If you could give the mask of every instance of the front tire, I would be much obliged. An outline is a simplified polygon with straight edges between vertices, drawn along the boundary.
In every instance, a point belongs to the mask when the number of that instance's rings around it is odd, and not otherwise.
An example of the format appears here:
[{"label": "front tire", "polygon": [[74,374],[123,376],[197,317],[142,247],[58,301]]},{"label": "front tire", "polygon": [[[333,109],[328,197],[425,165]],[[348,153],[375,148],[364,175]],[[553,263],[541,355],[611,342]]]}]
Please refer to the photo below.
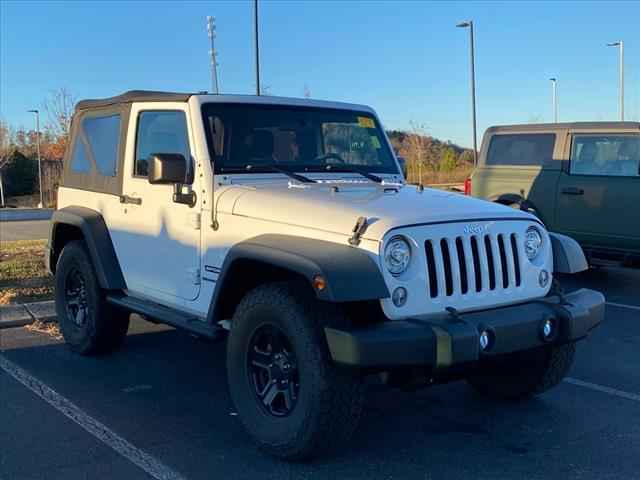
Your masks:
[{"label": "front tire", "polygon": [[60,329],[67,345],[74,351],[83,355],[91,355],[109,353],[119,348],[127,334],[130,314],[114,307],[106,302],[104,292],[99,286],[94,269],[85,245],[83,241],[74,241],[65,245],[60,255],[56,269],[56,310]]},{"label": "front tire", "polygon": [[561,345],[552,345],[506,355],[498,361],[494,361],[480,367],[480,371],[467,379],[471,386],[484,395],[494,398],[513,401],[524,400],[544,392],[558,385],[570,370],[575,356],[575,342]]},{"label": "front tire", "polygon": [[331,363],[323,329],[324,325],[335,325],[346,320],[340,309],[317,300],[312,293],[288,283],[276,283],[260,286],[247,294],[240,303],[234,315],[227,346],[227,367],[230,392],[243,426],[259,447],[270,454],[286,460],[304,460],[334,450],[350,437],[355,430],[363,409],[364,387],[360,377],[340,370]]}]

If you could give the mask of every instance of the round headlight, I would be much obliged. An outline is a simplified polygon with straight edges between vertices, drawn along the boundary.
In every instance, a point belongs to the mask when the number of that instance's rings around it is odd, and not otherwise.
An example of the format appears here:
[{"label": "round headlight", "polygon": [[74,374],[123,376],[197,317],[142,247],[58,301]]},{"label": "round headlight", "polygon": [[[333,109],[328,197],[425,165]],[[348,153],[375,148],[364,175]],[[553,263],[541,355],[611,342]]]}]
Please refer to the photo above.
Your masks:
[{"label": "round headlight", "polygon": [[539,229],[535,227],[531,226],[527,230],[525,234],[524,245],[525,252],[529,260],[534,260],[538,255],[541,249],[543,241],[542,235]]},{"label": "round headlight", "polygon": [[403,237],[394,237],[386,244],[384,255],[384,263],[389,272],[393,275],[399,275],[405,271],[408,267],[411,259],[411,249],[407,241]]}]

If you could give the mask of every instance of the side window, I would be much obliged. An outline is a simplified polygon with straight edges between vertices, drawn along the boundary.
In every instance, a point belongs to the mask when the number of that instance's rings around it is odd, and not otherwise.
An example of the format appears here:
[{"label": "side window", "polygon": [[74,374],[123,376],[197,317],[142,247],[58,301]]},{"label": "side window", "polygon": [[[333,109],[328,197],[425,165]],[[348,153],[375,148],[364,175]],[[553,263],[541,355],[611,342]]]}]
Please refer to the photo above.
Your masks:
[{"label": "side window", "polygon": [[570,165],[570,173],[577,175],[622,176],[640,176],[640,135],[575,135],[573,138]]},{"label": "side window", "polygon": [[485,164],[493,166],[497,165],[518,166],[546,166],[552,164],[556,134],[502,134],[494,135],[491,140]]},{"label": "side window", "polygon": [[91,171],[91,166],[86,153],[86,148],[79,135],[77,135],[73,146],[73,152],[71,162],[71,170],[78,173],[89,174]]},{"label": "side window", "polygon": [[83,120],[82,127],[87,140],[96,163],[96,167],[99,174],[104,176],[115,177],[118,153],[120,132],[120,115],[112,115],[105,117],[88,117]]},{"label": "side window", "polygon": [[187,162],[187,171],[192,170],[186,119],[185,113],[181,111],[147,111],[140,113],[138,120],[134,176],[147,176],[148,168],[148,159],[151,154],[162,153],[182,154]]}]

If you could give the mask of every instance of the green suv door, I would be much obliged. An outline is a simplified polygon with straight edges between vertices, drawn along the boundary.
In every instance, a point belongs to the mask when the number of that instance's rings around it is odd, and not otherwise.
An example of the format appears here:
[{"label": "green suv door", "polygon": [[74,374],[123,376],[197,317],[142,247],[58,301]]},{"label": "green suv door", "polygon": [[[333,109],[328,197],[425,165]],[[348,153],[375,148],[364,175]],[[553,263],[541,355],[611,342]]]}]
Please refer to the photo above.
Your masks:
[{"label": "green suv door", "polygon": [[585,247],[600,250],[621,250],[631,253],[640,253],[640,133],[584,133],[572,132],[568,155],[569,160],[564,167],[558,182],[556,208],[556,230],[574,237]]}]

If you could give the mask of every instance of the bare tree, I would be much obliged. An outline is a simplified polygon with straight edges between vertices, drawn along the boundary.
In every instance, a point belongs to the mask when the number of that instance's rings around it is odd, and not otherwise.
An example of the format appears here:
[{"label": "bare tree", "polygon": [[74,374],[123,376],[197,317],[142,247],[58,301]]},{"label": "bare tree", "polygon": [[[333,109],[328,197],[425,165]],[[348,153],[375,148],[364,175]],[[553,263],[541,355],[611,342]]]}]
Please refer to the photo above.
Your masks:
[{"label": "bare tree", "polygon": [[1,120],[0,121],[0,207],[4,207],[5,203],[2,174],[3,169],[8,165],[12,158],[13,152],[15,148],[13,144],[11,131],[7,123]]},{"label": "bare tree", "polygon": [[273,94],[271,85],[261,84],[260,91],[262,96],[272,96]]},{"label": "bare tree", "polygon": [[304,94],[303,92],[304,98],[305,98],[309,99],[311,96],[311,91],[308,85],[306,83],[304,86]]},{"label": "bare tree", "polygon": [[[426,132],[426,126],[410,121],[411,131],[405,138],[404,144],[404,148],[406,152],[408,164],[409,176],[414,178],[417,177],[417,183],[422,184],[423,180],[423,166],[425,165],[426,157],[429,145],[429,138]],[[415,171],[417,166],[418,173]]]},{"label": "bare tree", "polygon": [[45,101],[44,106],[48,116],[48,121],[47,128],[57,137],[62,138],[66,141],[68,138],[76,99],[69,91],[64,88],[60,88],[51,92]]},{"label": "bare tree", "polygon": [[539,114],[530,113],[527,120],[527,123],[541,123],[543,118],[543,116]]}]

